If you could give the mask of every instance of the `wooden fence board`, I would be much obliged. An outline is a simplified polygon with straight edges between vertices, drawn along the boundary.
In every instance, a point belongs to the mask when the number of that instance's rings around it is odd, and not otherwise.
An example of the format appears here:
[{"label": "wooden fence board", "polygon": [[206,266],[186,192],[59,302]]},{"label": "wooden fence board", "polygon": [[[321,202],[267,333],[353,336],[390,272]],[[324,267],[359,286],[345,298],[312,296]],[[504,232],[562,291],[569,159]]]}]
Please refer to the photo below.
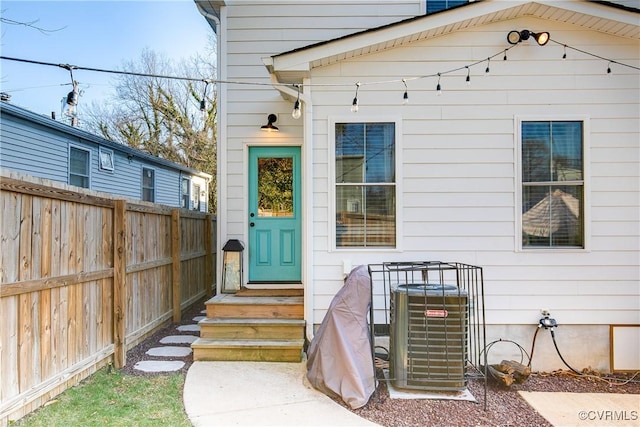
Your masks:
[{"label": "wooden fence board", "polygon": [[0,424],[8,422],[9,416],[22,416],[107,363],[110,357],[120,367],[126,363],[126,351],[172,319],[179,321],[182,310],[206,295],[212,284],[208,279],[215,239],[211,215],[142,203],[132,203],[58,185],[50,188],[33,178],[24,183],[17,180],[6,181],[4,177],[0,181],[0,208],[2,212],[0,248],[0,309],[2,325],[0,335]]},{"label": "wooden fence board", "polygon": [[19,247],[20,231],[21,198],[18,194],[3,192],[0,194],[2,197],[2,221],[0,221],[1,232],[0,239],[0,283],[19,281],[19,260],[17,248]]},{"label": "wooden fence board", "polygon": [[20,223],[19,227],[20,233],[20,243],[18,248],[19,254],[19,276],[20,280],[28,280],[32,278],[31,269],[32,226],[32,197],[27,195],[22,195],[22,200],[20,212]]}]

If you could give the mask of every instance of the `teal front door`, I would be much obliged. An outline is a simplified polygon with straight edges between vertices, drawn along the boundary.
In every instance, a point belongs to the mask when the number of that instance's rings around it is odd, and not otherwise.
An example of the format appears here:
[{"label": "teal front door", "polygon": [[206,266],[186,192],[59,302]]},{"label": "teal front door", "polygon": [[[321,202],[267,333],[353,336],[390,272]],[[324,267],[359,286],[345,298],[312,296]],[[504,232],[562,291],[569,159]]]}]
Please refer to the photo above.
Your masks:
[{"label": "teal front door", "polygon": [[299,283],[301,279],[301,194],[300,147],[289,146],[285,147],[249,147],[249,239],[248,248],[249,260],[248,273],[249,283],[267,283],[290,282]]}]

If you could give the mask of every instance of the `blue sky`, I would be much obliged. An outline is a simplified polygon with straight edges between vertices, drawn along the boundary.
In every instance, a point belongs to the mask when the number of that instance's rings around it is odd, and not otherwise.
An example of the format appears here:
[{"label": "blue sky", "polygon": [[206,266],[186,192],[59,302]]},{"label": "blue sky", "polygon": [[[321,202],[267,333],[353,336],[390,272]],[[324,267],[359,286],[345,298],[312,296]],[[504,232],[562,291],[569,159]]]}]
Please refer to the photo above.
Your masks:
[{"label": "blue sky", "polygon": [[[26,26],[1,24],[1,48],[2,56],[112,70],[123,68],[123,62],[138,59],[143,49],[148,48],[177,61],[205,51],[211,28],[199,13],[193,0],[119,1],[10,1],[2,0],[0,7],[3,18],[24,22],[38,21],[32,25],[49,30],[61,30],[44,33]],[[59,115],[61,108],[61,100],[71,89],[69,72],[63,68],[20,63],[7,60],[0,60],[0,90],[11,94],[11,103],[48,116],[53,110]],[[113,93],[111,87],[115,75],[88,71],[76,70],[73,78],[80,83],[82,94],[78,108],[109,97]]]}]

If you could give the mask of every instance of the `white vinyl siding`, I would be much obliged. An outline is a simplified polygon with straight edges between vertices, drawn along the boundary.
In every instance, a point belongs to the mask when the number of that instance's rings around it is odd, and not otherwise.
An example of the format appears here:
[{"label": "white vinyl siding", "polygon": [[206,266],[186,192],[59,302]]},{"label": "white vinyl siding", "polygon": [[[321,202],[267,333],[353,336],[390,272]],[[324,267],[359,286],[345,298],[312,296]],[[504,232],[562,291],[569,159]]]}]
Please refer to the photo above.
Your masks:
[{"label": "white vinyl siding", "polygon": [[[562,322],[607,324],[614,321],[638,322],[637,298],[640,192],[638,175],[640,146],[637,71],[619,69],[615,77],[606,75],[606,61],[581,57],[579,61],[561,61],[562,47],[521,45],[509,52],[507,61],[492,61],[490,75],[483,75],[487,63],[471,68],[471,86],[465,84],[466,71],[442,76],[442,96],[435,94],[437,78],[408,81],[410,104],[402,106],[403,83],[360,87],[358,114],[349,111],[354,94],[354,86],[312,87],[314,106],[314,287],[316,294],[313,322],[321,321],[332,298],[341,285],[344,261],[351,265],[400,260],[439,260],[464,262],[484,267],[488,306],[487,319],[490,324],[530,324],[538,321],[540,309],[552,304]],[[383,116],[392,111],[402,115],[402,165],[401,252],[354,252],[345,260],[344,252],[331,253],[331,204],[329,168],[332,162],[327,157],[331,130],[324,118],[340,114],[346,117]],[[537,111],[544,112],[545,118],[590,117],[589,148],[584,167],[590,170],[587,200],[585,232],[590,249],[560,253],[516,252],[513,244],[522,238],[515,229],[519,213],[514,116],[526,117]],[[501,51],[507,32],[514,28],[537,28],[544,24],[537,20],[519,19],[446,36],[381,53],[364,56],[313,70],[312,83],[383,81],[424,75],[455,68]],[[560,23],[543,22],[557,40],[589,40],[588,50],[617,51],[617,57],[638,58],[637,42],[593,33]],[[436,62],[414,58],[439,58]]]},{"label": "white vinyl siding", "polygon": [[[564,62],[562,45],[523,43],[509,51],[507,62],[501,56],[491,61],[490,73],[485,75],[486,61],[471,68],[471,86],[466,86],[466,69],[441,76],[442,95],[435,94],[437,78],[412,79],[478,62],[508,47],[506,36],[509,31],[528,28],[550,31],[552,39],[636,66],[640,61],[637,39],[616,37],[559,21],[525,17],[487,23],[372,54],[341,59],[336,63],[311,69],[307,92],[313,104],[307,137],[303,139],[303,120],[291,119],[292,103],[273,88],[221,85],[223,100],[221,119],[221,196],[220,239],[244,238],[247,228],[245,158],[245,144],[303,143],[306,180],[304,186],[313,221],[306,262],[312,272],[305,285],[313,288],[313,312],[305,318],[311,324],[320,324],[349,267],[385,261],[430,260],[456,261],[483,266],[488,325],[536,325],[544,307],[563,325],[640,324],[638,285],[640,274],[640,127],[639,84],[637,70],[613,66],[612,75],[606,76],[607,62],[571,51]],[[585,250],[518,250],[520,206],[515,118],[542,114],[553,120],[570,115],[590,118],[586,155]],[[394,249],[335,251],[332,140],[332,121],[387,119],[389,115],[400,116],[402,124],[398,189],[398,247]],[[222,79],[270,82],[261,58],[348,34],[424,13],[426,3],[421,2],[369,2],[294,5],[279,3],[262,6],[234,2],[223,10],[223,54]],[[280,133],[267,136],[259,133],[269,113],[277,113]],[[395,83],[361,86],[359,93],[359,113],[350,113],[356,82],[394,81]],[[408,80],[409,105],[402,106],[402,77]]]},{"label": "white vinyl siding", "polygon": [[[230,2],[223,10],[223,28],[221,38],[224,44],[220,48],[223,55],[220,78],[234,80],[269,83],[270,77],[262,62],[262,58],[371,28],[399,21],[419,15],[421,0],[343,1],[319,1],[262,3],[250,1]],[[222,85],[220,96],[227,101],[221,113],[222,140],[226,141],[227,150],[219,153],[219,164],[224,164],[225,176],[221,177],[219,196],[225,202],[218,207],[226,211],[223,216],[227,219],[222,230],[221,241],[232,238],[245,240],[246,226],[245,179],[242,173],[244,169],[243,145],[256,139],[283,142],[280,138],[284,133],[266,136],[258,131],[260,126],[266,124],[268,113],[275,113],[278,117],[277,126],[287,130],[287,143],[298,144],[302,136],[302,119],[294,120],[291,116],[292,106],[270,87],[234,85]]]}]

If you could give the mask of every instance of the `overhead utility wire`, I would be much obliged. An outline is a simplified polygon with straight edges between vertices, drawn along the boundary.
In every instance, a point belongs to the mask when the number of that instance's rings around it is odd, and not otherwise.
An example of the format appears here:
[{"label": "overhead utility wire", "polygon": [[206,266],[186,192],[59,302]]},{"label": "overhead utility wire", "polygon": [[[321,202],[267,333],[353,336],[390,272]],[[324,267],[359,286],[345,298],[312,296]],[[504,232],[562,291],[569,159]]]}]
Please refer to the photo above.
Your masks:
[{"label": "overhead utility wire", "polygon": [[[185,76],[178,76],[105,69],[47,62],[25,59],[10,57],[2,55],[0,59],[63,68],[69,70],[79,70],[145,77],[192,81],[201,81],[207,83],[216,83],[261,86],[275,86],[299,88],[301,85],[297,84],[270,82],[259,82],[197,78]],[[468,70],[472,67],[480,64],[486,61],[489,65],[491,59],[503,54],[506,56],[507,51],[520,44],[519,43],[502,50],[497,53],[484,59],[478,60],[463,66],[440,72],[431,74],[407,78],[367,82],[359,82],[360,86],[376,85],[394,83],[402,83],[449,74],[464,70]],[[553,43],[581,53],[602,60],[607,61],[611,64],[615,64],[640,71],[640,67],[624,63],[614,60],[576,48],[555,40],[550,39]],[[353,83],[327,83],[323,84],[313,83],[305,85],[310,87],[349,86],[353,86]]]}]

